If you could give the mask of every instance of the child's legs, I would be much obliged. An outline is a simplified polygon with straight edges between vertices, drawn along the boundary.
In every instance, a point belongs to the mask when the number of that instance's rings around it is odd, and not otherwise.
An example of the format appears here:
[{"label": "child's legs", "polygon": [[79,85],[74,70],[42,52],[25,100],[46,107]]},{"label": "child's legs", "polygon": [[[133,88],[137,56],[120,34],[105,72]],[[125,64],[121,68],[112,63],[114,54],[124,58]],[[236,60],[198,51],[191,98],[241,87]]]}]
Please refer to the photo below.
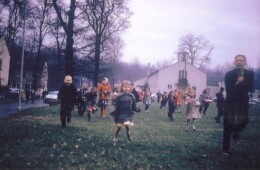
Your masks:
[{"label": "child's legs", "polygon": [[186,122],[187,127],[190,121],[190,119],[187,119]]},{"label": "child's legs", "polygon": [[173,114],[175,109],[173,105],[169,105],[168,117],[171,118],[173,118]]},{"label": "child's legs", "polygon": [[106,117],[106,106],[103,106],[101,109],[101,117],[104,118]]},{"label": "child's legs", "polygon": [[68,109],[66,103],[61,103],[60,108],[60,118],[62,126],[62,127],[66,127],[66,121]]},{"label": "child's legs", "polygon": [[126,128],[126,132],[128,140],[131,140],[130,130],[130,126],[126,125],[125,128]]},{"label": "child's legs", "polygon": [[145,104],[145,111],[149,109],[149,104]]},{"label": "child's legs", "polygon": [[192,119],[193,125],[194,127],[195,125],[195,119],[194,118]]},{"label": "child's legs", "polygon": [[89,122],[91,119],[91,113],[88,109],[87,114]]},{"label": "child's legs", "polygon": [[209,104],[207,102],[204,106],[203,113],[205,114],[209,106]]},{"label": "child's legs", "polygon": [[119,132],[121,129],[121,127],[117,125],[116,126],[114,133],[114,139],[116,140],[118,136]]}]

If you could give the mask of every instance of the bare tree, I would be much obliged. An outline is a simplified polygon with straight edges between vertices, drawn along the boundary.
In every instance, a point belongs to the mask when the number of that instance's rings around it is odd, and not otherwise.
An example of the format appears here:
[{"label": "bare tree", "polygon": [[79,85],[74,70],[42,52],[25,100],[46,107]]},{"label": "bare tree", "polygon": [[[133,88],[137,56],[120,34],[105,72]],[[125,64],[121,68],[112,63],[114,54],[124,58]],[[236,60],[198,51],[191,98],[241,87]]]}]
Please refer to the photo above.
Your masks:
[{"label": "bare tree", "polygon": [[34,35],[35,33],[36,40],[34,43],[36,46],[36,52],[35,65],[33,69],[33,87],[34,89],[38,89],[40,85],[40,82],[43,68],[45,61],[45,60],[41,54],[43,43],[45,37],[48,32],[49,26],[47,20],[51,18],[49,17],[48,19],[48,13],[51,7],[51,4],[47,1],[49,0],[38,0],[33,2],[33,6],[31,14],[32,17],[31,18],[33,22],[32,22],[30,26],[34,29]]},{"label": "bare tree", "polygon": [[170,60],[165,60],[167,59],[160,61],[159,61],[156,63],[155,68],[159,70],[168,66],[172,64],[172,61]]},{"label": "bare tree", "polygon": [[84,10],[86,18],[86,20],[91,27],[93,31],[94,35],[94,58],[95,62],[94,73],[93,83],[95,87],[96,85],[97,87],[100,70],[100,65],[101,53],[103,52],[105,43],[111,36],[117,32],[123,31],[127,28],[129,27],[129,22],[128,20],[131,15],[131,13],[127,6],[127,0],[119,0],[121,1],[115,0],[108,1],[106,0],[86,0],[86,5]]},{"label": "bare tree", "polygon": [[179,42],[180,42],[178,50],[178,52],[182,52],[183,51],[187,52],[189,55],[188,59],[186,59],[186,61],[195,66],[199,68],[200,68],[204,65],[210,62],[210,57],[211,53],[214,48],[207,39],[202,36],[196,36],[192,34],[188,34],[186,35],[181,37]]},{"label": "bare tree", "polygon": [[[65,58],[65,74],[68,75],[74,75],[74,58],[73,60],[74,54],[73,48],[74,42],[73,38],[74,32],[74,24],[75,16],[76,4],[76,0],[70,0],[70,5],[69,10],[64,12],[62,9],[62,4],[58,5],[57,0],[52,0],[54,9],[55,9],[56,13],[60,23],[63,28],[63,29],[66,34],[66,39]],[[68,17],[65,20],[64,16]]]},{"label": "bare tree", "polygon": [[110,56],[106,59],[107,61],[110,68],[111,66],[112,70],[112,76],[109,78],[112,79],[112,83],[113,89],[115,86],[117,69],[118,67],[118,62],[123,55],[122,52],[122,50],[124,46],[124,42],[121,40],[119,35],[115,34],[112,38],[110,38],[108,42],[105,44],[107,44],[106,47],[107,50],[104,50],[104,56]]}]

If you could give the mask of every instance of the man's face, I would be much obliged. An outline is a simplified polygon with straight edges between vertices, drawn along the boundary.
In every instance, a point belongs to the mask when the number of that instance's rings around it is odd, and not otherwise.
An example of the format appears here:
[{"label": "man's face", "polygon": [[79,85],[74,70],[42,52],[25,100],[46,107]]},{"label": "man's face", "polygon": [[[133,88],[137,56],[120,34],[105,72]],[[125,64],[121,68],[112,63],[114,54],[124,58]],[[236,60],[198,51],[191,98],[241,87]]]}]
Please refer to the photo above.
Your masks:
[{"label": "man's face", "polygon": [[245,67],[246,63],[245,59],[243,59],[245,58],[241,56],[237,56],[235,59],[235,67],[240,69]]}]

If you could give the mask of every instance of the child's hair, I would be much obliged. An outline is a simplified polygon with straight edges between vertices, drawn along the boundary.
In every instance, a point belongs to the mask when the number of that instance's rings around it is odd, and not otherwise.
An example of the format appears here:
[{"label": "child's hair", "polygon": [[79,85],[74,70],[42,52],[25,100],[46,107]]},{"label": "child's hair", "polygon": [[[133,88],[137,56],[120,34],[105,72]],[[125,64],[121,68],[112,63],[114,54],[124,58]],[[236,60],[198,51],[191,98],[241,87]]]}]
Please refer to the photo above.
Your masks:
[{"label": "child's hair", "polygon": [[121,85],[120,90],[121,91],[123,91],[123,86],[126,85],[130,85],[131,87],[130,91],[131,90],[132,92],[132,85],[131,81],[127,80],[124,80]]}]

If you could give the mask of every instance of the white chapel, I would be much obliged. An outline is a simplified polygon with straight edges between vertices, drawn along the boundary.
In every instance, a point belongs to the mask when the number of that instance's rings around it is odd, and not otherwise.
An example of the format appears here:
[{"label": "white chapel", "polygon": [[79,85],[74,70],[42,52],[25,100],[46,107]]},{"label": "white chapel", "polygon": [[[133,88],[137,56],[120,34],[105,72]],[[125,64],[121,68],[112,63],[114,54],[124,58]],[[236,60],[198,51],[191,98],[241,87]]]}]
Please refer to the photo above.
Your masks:
[{"label": "white chapel", "polygon": [[157,93],[159,90],[161,93],[165,91],[168,92],[172,90],[178,89],[183,91],[185,92],[187,87],[193,88],[195,91],[196,89],[197,97],[202,93],[203,89],[206,89],[207,83],[207,74],[203,72],[194,66],[186,62],[185,55],[186,54],[182,52],[178,54],[178,61],[175,63],[165,68],[156,71],[141,79],[134,82],[135,87],[143,87],[145,83],[148,83],[151,91],[153,93]]}]

